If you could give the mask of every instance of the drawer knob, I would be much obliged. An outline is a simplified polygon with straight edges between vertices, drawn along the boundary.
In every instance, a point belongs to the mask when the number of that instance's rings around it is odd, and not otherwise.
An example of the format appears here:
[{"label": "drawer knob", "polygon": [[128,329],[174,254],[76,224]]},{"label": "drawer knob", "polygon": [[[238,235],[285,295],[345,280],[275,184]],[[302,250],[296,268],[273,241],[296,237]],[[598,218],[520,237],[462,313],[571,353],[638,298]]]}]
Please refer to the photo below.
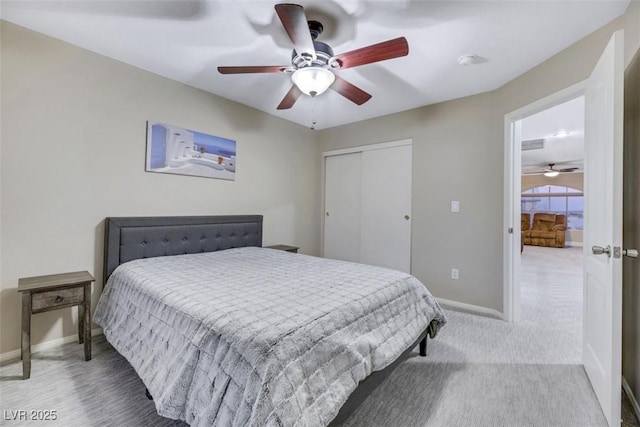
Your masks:
[{"label": "drawer knob", "polygon": [[55,299],[55,303],[59,303],[62,302],[64,298],[63,297],[58,295]]}]

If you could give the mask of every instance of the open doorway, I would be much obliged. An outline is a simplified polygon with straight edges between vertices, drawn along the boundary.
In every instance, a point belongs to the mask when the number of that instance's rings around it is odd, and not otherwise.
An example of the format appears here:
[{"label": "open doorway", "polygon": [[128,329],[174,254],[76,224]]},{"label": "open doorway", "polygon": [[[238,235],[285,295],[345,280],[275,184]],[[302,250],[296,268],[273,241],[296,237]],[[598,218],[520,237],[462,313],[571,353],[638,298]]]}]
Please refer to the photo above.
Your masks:
[{"label": "open doorway", "polygon": [[584,134],[585,96],[579,96],[521,119],[521,159],[520,232],[521,236],[520,279],[514,284],[520,287],[520,321],[533,325],[549,323],[554,323],[554,333],[560,337],[555,350],[564,353],[563,360],[581,363],[583,314],[583,251],[584,177]]},{"label": "open doorway", "polygon": [[584,206],[583,297],[583,339],[582,364],[609,424],[614,426],[620,418],[621,389],[620,385],[622,352],[621,338],[622,302],[622,199],[623,129],[624,53],[622,45],[624,34],[620,31],[614,33],[589,77],[584,81],[505,115],[505,192],[504,215],[505,231],[503,235],[504,249],[504,313],[506,321],[514,321],[520,317],[520,289],[519,285],[521,261],[520,249],[521,235],[517,222],[521,215],[521,165],[522,119],[580,96],[585,95],[585,141],[584,192],[586,196]]},{"label": "open doorway", "polygon": [[[554,108],[563,109],[562,105],[584,99],[585,82],[567,88],[510,113],[505,116],[505,193],[504,216],[505,227],[504,242],[504,318],[508,321],[519,321],[521,317],[521,260],[523,252],[532,245],[524,245],[525,236],[522,230],[522,213],[531,208],[530,204],[523,205],[522,199],[523,173],[527,176],[544,174],[545,169],[566,169],[577,167],[573,172],[582,169],[580,159],[584,157],[575,154],[575,148],[571,148],[568,153],[562,153],[562,145],[555,142],[571,137],[571,130],[562,127],[568,127],[569,123],[563,124],[554,118]],[[523,141],[530,141],[544,139],[547,150],[523,150]],[[571,232],[565,235],[565,245],[578,245],[579,236]],[[540,186],[544,186],[543,178],[528,178],[524,185],[541,179]],[[525,148],[543,144],[539,141],[525,142]],[[533,191],[542,191],[559,190],[554,187],[547,187]],[[526,137],[522,134],[524,120],[528,122],[525,129]],[[536,120],[546,116],[552,117],[547,120]],[[561,162],[571,162],[572,165],[561,165]],[[537,121],[549,123],[546,125],[536,124]],[[581,102],[584,116],[584,101]],[[528,154],[523,158],[525,152],[538,154]],[[548,163],[554,163],[552,168]],[[531,214],[530,219],[532,224],[533,219]],[[554,201],[554,206],[559,202]]]}]

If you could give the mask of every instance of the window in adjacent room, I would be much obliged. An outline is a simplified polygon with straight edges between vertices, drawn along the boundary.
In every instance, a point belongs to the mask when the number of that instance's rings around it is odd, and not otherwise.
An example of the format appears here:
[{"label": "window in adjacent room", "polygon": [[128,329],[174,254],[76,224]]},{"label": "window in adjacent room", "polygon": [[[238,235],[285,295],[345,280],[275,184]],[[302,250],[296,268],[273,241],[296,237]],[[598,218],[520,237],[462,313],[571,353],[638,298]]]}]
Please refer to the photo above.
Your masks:
[{"label": "window in adjacent room", "polygon": [[573,230],[583,230],[583,223],[584,197],[582,191],[571,187],[551,185],[545,185],[532,188],[525,191],[521,194],[521,211],[524,213],[530,213],[532,218],[535,213],[540,212],[562,214],[566,215],[568,229]]}]

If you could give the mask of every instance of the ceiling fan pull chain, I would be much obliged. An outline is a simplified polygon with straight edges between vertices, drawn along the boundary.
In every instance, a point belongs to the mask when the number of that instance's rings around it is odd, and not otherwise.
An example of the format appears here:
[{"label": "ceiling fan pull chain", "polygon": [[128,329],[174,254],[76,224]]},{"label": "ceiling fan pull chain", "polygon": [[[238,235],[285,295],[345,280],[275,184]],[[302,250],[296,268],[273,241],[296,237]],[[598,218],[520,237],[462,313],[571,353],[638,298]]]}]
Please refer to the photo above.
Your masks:
[{"label": "ceiling fan pull chain", "polygon": [[316,121],[315,118],[316,97],[312,97],[312,101],[311,116],[312,122],[310,128],[311,130],[315,130]]}]

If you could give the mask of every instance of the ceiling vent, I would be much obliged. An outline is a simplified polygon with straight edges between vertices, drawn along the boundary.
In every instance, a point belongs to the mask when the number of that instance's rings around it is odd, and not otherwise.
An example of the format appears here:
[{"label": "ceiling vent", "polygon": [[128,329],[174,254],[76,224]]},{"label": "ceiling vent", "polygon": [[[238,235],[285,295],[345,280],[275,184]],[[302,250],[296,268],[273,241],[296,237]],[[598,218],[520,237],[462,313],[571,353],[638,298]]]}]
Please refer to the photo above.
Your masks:
[{"label": "ceiling vent", "polygon": [[530,140],[522,141],[522,151],[535,150],[539,149],[543,149],[545,144],[545,139],[532,139],[534,140]]}]

